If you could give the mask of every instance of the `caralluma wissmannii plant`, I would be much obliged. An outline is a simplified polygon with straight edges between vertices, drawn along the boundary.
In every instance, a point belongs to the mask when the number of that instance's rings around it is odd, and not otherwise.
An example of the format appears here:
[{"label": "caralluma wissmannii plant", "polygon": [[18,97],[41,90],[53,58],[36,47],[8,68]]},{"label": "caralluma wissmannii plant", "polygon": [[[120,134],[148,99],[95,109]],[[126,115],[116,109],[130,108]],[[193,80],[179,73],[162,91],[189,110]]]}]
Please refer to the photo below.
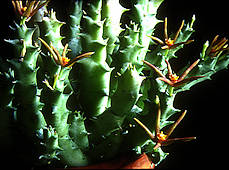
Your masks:
[{"label": "caralluma wissmannii plant", "polygon": [[[172,69],[171,60],[178,62],[182,61],[182,57],[176,55],[179,50],[193,42],[191,36],[194,32],[195,23],[196,19],[194,15],[190,20],[177,23],[178,29],[175,34],[168,35],[167,28],[169,17],[162,20],[156,19],[157,9],[164,0],[130,0],[130,9],[124,8],[118,0],[80,0],[70,1],[69,14],[67,21],[59,21],[54,10],[46,7],[50,0],[42,1],[20,1],[12,0],[12,4],[16,14],[15,22],[9,27],[14,34],[10,39],[5,40],[14,52],[14,56],[1,56],[0,75],[0,87],[1,91],[0,113],[5,137],[11,139],[11,145],[18,148],[27,161],[35,165],[44,165],[60,167],[73,166],[84,166],[112,159],[121,154],[129,153],[138,154],[147,153],[157,166],[169,154],[164,152],[163,148],[178,141],[190,141],[196,137],[173,138],[169,136],[188,112],[185,108],[177,109],[172,106],[176,95],[189,89],[196,84],[208,79],[218,71],[227,68],[229,61],[227,38],[220,39],[218,35],[210,42],[205,43],[199,57],[195,57],[195,62],[188,64],[176,74]],[[157,23],[163,23],[165,28],[161,31],[164,37],[159,37],[154,31]],[[24,139],[23,144],[16,142],[19,137]],[[180,115],[177,119],[173,120],[175,114]]]}]

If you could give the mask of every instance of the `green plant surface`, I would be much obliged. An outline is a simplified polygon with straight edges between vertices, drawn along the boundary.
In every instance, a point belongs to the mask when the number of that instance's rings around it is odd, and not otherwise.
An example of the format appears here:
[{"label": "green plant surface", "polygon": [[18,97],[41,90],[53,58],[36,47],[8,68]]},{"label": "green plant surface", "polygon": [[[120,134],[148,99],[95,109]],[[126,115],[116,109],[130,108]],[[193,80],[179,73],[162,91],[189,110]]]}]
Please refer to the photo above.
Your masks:
[{"label": "green plant surface", "polygon": [[[90,0],[86,1],[76,0],[69,1],[66,22],[60,21],[55,11],[48,6],[49,0],[43,1],[30,1],[26,3],[22,1],[12,1],[17,17],[11,29],[14,34],[11,39],[5,41],[14,51],[13,56],[0,57],[0,87],[2,91],[0,99],[0,108],[1,116],[4,141],[12,139],[10,135],[14,134],[13,138],[24,137],[26,141],[20,148],[24,151],[25,160],[34,166],[66,167],[77,166],[84,166],[112,159],[121,154],[131,153],[135,155],[146,153],[150,156],[153,162],[157,165],[167,157],[168,153],[164,152],[163,148],[178,141],[189,141],[195,139],[195,137],[170,138],[170,136],[188,111],[183,108],[178,109],[173,106],[176,95],[188,90],[195,85],[211,78],[213,74],[228,67],[229,61],[227,39],[216,36],[211,42],[207,41],[203,45],[200,56],[176,73],[173,70],[172,60],[176,62],[182,61],[182,57],[177,52],[195,42],[191,37],[195,30],[195,15],[189,20],[183,20],[175,33],[168,35],[169,16],[162,20],[157,19],[157,10],[164,0],[130,0],[128,7],[124,7],[122,2],[111,0]],[[163,38],[157,37],[154,29],[159,29],[158,24],[164,24],[162,31]],[[10,146],[19,147],[18,142],[11,141]],[[26,144],[31,144],[31,148],[26,148]],[[181,115],[175,120],[174,115]]]}]

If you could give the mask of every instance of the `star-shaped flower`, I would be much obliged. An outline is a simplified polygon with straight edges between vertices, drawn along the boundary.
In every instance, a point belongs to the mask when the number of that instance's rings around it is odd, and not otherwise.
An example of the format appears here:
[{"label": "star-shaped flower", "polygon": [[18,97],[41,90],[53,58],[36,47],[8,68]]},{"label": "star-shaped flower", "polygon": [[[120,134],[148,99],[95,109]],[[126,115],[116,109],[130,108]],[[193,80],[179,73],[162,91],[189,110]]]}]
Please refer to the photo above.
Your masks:
[{"label": "star-shaped flower", "polygon": [[23,19],[24,19],[28,22],[31,18],[32,16],[36,14],[38,10],[47,5],[50,1],[51,0],[43,0],[45,1],[37,0],[29,0],[25,1],[25,3],[23,6],[23,1],[21,0],[12,0],[12,3],[16,14],[23,17]]},{"label": "star-shaped flower", "polygon": [[208,48],[207,47],[206,54],[209,55],[211,57],[215,57],[220,53],[224,51],[229,49],[228,46],[228,44],[226,44],[228,40],[229,39],[223,38],[221,40],[217,41],[219,37],[219,35],[216,35]]},{"label": "star-shaped flower", "polygon": [[165,59],[165,60],[167,64],[168,74],[168,78],[164,75],[163,74],[157,67],[150,63],[144,60],[142,61],[154,70],[160,77],[157,79],[163,81],[173,87],[177,87],[183,85],[185,83],[196,80],[205,76],[193,76],[185,79],[185,78],[192,69],[198,64],[200,60],[199,59],[194,62],[190,67],[186,69],[180,77],[178,76],[174,73],[173,72],[169,62]]},{"label": "star-shaped flower", "polygon": [[191,137],[177,138],[173,138],[169,139],[170,136],[174,130],[184,117],[186,115],[187,111],[185,110],[177,120],[175,123],[173,123],[171,127],[167,130],[165,134],[164,135],[163,131],[160,131],[160,121],[161,113],[159,97],[157,95],[156,98],[156,102],[158,109],[156,121],[156,126],[154,135],[139,119],[135,118],[134,119],[146,132],[149,136],[156,144],[154,147],[154,149],[156,149],[162,146],[165,146],[177,141],[189,141],[195,139],[197,138],[195,137]]},{"label": "star-shaped flower", "polygon": [[60,55],[60,54],[53,46],[51,42],[49,46],[43,39],[39,38],[37,38],[41,41],[51,54],[52,57],[57,65],[59,65],[63,67],[70,67],[74,65],[77,61],[86,57],[90,57],[90,56],[95,53],[93,52],[88,52],[80,55],[72,59],[67,58],[66,56],[68,45],[69,44],[66,44],[62,53],[62,55]]},{"label": "star-shaped flower", "polygon": [[153,36],[148,36],[151,38],[155,41],[157,41],[159,44],[164,45],[160,48],[165,49],[172,49],[177,47],[183,44],[188,44],[194,41],[195,40],[188,40],[184,42],[182,42],[176,43],[178,37],[184,25],[184,19],[181,24],[181,25],[176,34],[174,38],[175,39],[172,39],[168,37],[167,28],[167,18],[166,16],[164,23],[164,36],[165,40],[163,42],[162,40],[158,38]]}]

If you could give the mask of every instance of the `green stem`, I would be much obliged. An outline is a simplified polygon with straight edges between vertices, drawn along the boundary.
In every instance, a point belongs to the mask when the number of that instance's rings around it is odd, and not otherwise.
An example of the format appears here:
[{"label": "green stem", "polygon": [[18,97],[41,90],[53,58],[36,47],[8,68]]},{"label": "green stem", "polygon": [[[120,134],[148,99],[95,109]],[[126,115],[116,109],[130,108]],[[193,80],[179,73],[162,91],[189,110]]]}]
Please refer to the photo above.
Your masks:
[{"label": "green stem", "polygon": [[167,59],[167,58],[169,51],[170,50],[166,49],[164,55],[166,59]]},{"label": "green stem", "polygon": [[27,17],[22,17],[22,19],[20,21],[20,25],[25,25],[25,24]]},{"label": "green stem", "polygon": [[61,75],[63,71],[63,67],[60,67],[57,72],[54,76],[53,89],[55,89],[57,81],[58,81],[59,77],[61,77]]},{"label": "green stem", "polygon": [[169,85],[168,90],[169,96],[172,96],[174,91],[174,87],[170,86]]}]

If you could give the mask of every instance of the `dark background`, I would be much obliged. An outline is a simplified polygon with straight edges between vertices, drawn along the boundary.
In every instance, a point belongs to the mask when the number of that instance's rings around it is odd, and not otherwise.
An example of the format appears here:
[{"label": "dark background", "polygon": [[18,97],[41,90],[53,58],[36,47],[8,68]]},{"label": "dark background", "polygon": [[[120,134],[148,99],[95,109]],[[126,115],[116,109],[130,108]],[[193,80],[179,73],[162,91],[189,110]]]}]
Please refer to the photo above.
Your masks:
[{"label": "dark background", "polygon": [[[190,142],[171,145],[164,148],[162,148],[170,153],[166,160],[161,163],[157,168],[162,169],[168,168],[171,169],[178,169],[215,168],[223,168],[227,167],[227,159],[228,147],[227,145],[228,129],[227,125],[228,121],[228,95],[229,97],[228,82],[229,72],[226,68],[212,77],[212,81],[208,80],[195,86],[189,91],[179,94],[176,98],[175,103],[175,107],[183,110],[187,108],[188,112],[187,115],[174,132],[173,136],[176,137],[197,136],[197,140]],[[195,32],[192,36],[195,42],[177,54],[185,61],[192,60],[198,58],[203,44],[207,40],[212,40],[218,33],[220,36],[229,38],[228,11],[228,5],[226,0],[211,1],[203,0],[202,1],[198,0],[187,1],[183,0],[165,0],[159,9],[158,18],[162,20],[166,17],[168,17],[168,25],[169,33],[172,32],[177,31],[183,19],[190,21],[193,14],[196,14],[196,21],[194,25]],[[14,14],[10,0],[2,0],[0,6],[1,4],[0,17],[1,15],[0,48],[1,56],[8,53],[6,43],[2,40],[10,38],[9,25],[13,25]],[[63,8],[66,1],[62,0],[57,2],[60,6],[59,11],[66,12],[67,8]],[[162,28],[164,24],[159,24],[157,28]],[[54,4],[57,1],[53,0],[50,5]],[[175,59],[174,63],[179,63],[179,61]],[[182,66],[176,64],[178,68]]]}]

